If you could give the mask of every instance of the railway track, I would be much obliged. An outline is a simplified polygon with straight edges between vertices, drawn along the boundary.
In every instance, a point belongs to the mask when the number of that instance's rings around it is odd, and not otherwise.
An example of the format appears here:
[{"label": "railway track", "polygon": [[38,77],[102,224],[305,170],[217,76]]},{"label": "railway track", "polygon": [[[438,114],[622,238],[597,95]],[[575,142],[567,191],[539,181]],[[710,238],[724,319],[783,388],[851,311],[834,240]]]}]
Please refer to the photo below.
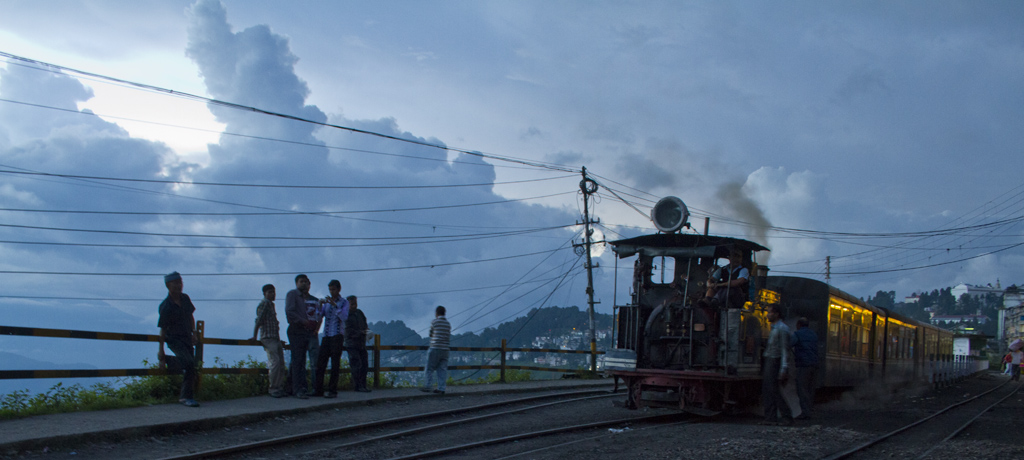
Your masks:
[{"label": "railway track", "polygon": [[[499,427],[516,425],[505,421],[515,419],[516,415],[554,409],[555,413],[572,413],[565,405],[577,406],[600,401],[603,408],[612,406],[601,400],[622,395],[603,390],[560,392],[514,399],[453,409],[414,414],[261,440],[166,457],[165,460],[178,459],[232,458],[262,454],[276,457],[311,455],[320,458],[342,458],[361,450],[379,452],[381,448],[372,446],[398,439],[393,444],[407,444],[405,440],[441,432],[453,433],[456,426],[470,424],[477,427],[484,423],[495,424]],[[650,417],[613,417],[607,420],[572,426],[561,426],[539,431],[498,436],[505,439],[476,440],[481,446],[553,434],[560,432],[617,425],[636,420],[645,420]],[[422,449],[404,454],[419,458],[430,455],[444,455],[440,452],[429,454]],[[459,444],[462,449],[473,449],[472,443],[453,442],[449,439],[446,445]]]},{"label": "railway track", "polygon": [[1021,387],[1018,383],[1008,381],[975,396],[953,404],[922,418],[851,448],[826,456],[821,460],[860,459],[869,459],[894,456],[900,458],[908,458],[925,459],[934,451],[966,429],[984,414],[1009,398],[1017,394]]}]

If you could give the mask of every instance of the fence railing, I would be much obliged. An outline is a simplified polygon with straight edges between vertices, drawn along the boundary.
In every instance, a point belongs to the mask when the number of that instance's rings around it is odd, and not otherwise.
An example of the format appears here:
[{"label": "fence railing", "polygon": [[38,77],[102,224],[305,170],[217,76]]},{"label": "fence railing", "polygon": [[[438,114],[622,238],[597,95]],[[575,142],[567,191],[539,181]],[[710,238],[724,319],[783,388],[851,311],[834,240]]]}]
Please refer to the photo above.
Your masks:
[{"label": "fence railing", "polygon": [[[592,355],[591,351],[533,348],[508,348],[506,339],[502,339],[500,347],[451,347],[451,352],[499,352],[500,364],[466,365],[449,365],[448,370],[499,370],[499,381],[504,382],[507,370],[525,370],[545,372],[581,373],[586,371],[577,368],[507,365],[506,355],[511,352],[573,354]],[[152,368],[130,369],[74,369],[52,370],[0,370],[0,380],[26,379],[153,376],[173,374],[166,369]],[[17,336],[63,338],[137,342],[159,342],[159,335],[102,332],[56,329],[0,326],[0,336]],[[426,351],[428,346],[381,345],[379,335],[374,335],[372,345],[366,347],[372,356],[372,365],[369,369],[373,376],[373,387],[380,387],[381,373],[398,372],[423,372],[423,366],[404,366],[390,367],[381,365],[381,351]],[[196,328],[199,339],[196,349],[196,361],[202,364],[205,345],[242,346],[263,346],[258,340],[212,338],[205,337],[204,321],[197,321]],[[200,375],[220,374],[224,375],[239,374],[257,375],[268,373],[266,368],[231,368],[201,367]],[[605,353],[596,350],[595,355]],[[351,372],[348,368],[341,372]]]}]

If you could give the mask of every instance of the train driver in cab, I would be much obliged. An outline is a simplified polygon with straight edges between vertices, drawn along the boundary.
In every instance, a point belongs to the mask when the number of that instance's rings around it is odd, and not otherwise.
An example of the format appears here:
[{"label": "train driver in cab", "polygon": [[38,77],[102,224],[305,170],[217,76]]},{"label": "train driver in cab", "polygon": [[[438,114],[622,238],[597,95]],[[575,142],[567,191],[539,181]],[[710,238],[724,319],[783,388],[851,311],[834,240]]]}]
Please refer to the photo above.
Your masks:
[{"label": "train driver in cab", "polygon": [[708,280],[705,298],[700,301],[701,305],[717,308],[742,308],[747,299],[747,291],[749,283],[749,270],[742,265],[743,259],[743,254],[741,250],[734,248],[729,253],[729,264],[716,270]]}]

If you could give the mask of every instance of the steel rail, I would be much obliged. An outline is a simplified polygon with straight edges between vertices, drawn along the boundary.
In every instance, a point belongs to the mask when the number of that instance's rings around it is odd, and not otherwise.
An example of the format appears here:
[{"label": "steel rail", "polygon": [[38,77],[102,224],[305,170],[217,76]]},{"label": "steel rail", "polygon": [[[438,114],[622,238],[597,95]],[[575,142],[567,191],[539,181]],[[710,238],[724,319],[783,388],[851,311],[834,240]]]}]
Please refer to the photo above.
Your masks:
[{"label": "steel rail", "polygon": [[464,413],[515,404],[524,403],[559,397],[600,394],[600,398],[616,395],[605,390],[586,390],[584,391],[552,393],[466,407],[390,418],[376,421],[279,437],[203,451],[165,457],[159,460],[189,460],[211,458],[289,444],[351,432],[354,432],[391,425],[422,420],[428,418],[456,415]]},{"label": "steel rail", "polygon": [[920,419],[914,422],[849,449],[823,457],[821,460],[838,460],[847,458],[851,455],[864,450],[878,443],[910,429],[937,417],[950,410],[973,401],[989,394],[1007,385],[1010,381],[1006,381],[992,389],[960,402],[955,403],[928,416]]},{"label": "steel rail", "polygon": [[394,457],[388,460],[410,460],[445,455],[460,451],[521,440],[594,428],[600,428],[628,423],[651,421],[659,419],[673,419],[686,415],[681,413],[671,413],[650,416],[626,418],[608,421],[596,422],[524,433],[502,437],[445,448],[416,453],[400,457]]},{"label": "steel rail", "polygon": [[306,452],[305,455],[310,455],[336,449],[347,448],[378,441],[402,437],[406,436],[462,424],[538,409],[556,405],[615,396],[614,392],[609,394],[577,398],[568,400],[564,400],[505,411],[482,415],[474,417],[409,429],[341,444]]},{"label": "steel rail", "polygon": [[[551,445],[528,451],[521,452],[494,459],[495,460],[505,460],[526,455],[530,455],[558,448],[602,438],[606,436],[606,434],[601,434],[597,436],[588,437]],[[639,431],[648,429],[675,426],[689,424],[698,422],[692,420],[689,420],[651,427],[640,428],[633,431]]]},{"label": "steel rail", "polygon": [[1022,384],[1018,384],[1014,390],[985,409],[969,420],[952,433],[928,449],[917,458],[919,460],[925,459],[928,455],[942,444],[955,437],[973,423],[984,414],[991,410],[997,405],[1009,398],[1017,394],[1020,390]]}]

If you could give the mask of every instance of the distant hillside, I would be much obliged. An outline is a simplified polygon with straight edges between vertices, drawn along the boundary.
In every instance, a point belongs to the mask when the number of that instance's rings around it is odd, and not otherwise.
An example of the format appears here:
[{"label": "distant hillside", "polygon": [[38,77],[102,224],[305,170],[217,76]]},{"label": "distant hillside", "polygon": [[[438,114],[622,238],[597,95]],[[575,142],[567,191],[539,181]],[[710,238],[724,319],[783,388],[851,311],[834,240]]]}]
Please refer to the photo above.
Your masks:
[{"label": "distant hillside", "polygon": [[[515,348],[530,347],[535,337],[543,337],[562,336],[577,331],[589,331],[589,320],[588,313],[575,306],[569,307],[555,307],[532,309],[526,316],[517,318],[510,322],[502,323],[494,328],[487,328],[479,333],[466,333],[453,336],[453,344],[460,346],[499,346],[501,339],[507,339],[509,347]],[[612,315],[595,313],[595,327],[599,330],[611,328],[612,322]]]},{"label": "distant hillside", "polygon": [[901,302],[896,302],[895,291],[879,291],[873,296],[869,296],[866,302],[872,305],[889,309],[923,322],[930,322],[931,315],[967,315],[980,314],[988,317],[989,321],[985,324],[971,324],[967,325],[977,331],[987,335],[995,335],[998,327],[995,320],[998,320],[998,311],[1003,302],[1002,296],[990,293],[983,296],[975,297],[965,293],[958,299],[953,296],[951,287],[917,293],[917,301],[913,303]]},{"label": "distant hillside", "polygon": [[[452,339],[452,344],[456,346],[499,346],[501,339],[509,339],[508,346],[513,348],[530,347],[535,337],[548,337],[565,335],[577,331],[587,331],[589,327],[589,320],[587,312],[575,306],[569,307],[559,307],[556,306],[530,310],[528,314],[497,326],[487,328],[479,333],[454,333]],[[430,337],[422,336],[399,320],[387,322],[380,321],[368,324],[373,333],[381,335],[381,343],[388,345],[427,345]],[[612,328],[612,315],[595,313],[595,323],[598,330]],[[458,319],[453,319],[453,327],[458,327]]]}]

